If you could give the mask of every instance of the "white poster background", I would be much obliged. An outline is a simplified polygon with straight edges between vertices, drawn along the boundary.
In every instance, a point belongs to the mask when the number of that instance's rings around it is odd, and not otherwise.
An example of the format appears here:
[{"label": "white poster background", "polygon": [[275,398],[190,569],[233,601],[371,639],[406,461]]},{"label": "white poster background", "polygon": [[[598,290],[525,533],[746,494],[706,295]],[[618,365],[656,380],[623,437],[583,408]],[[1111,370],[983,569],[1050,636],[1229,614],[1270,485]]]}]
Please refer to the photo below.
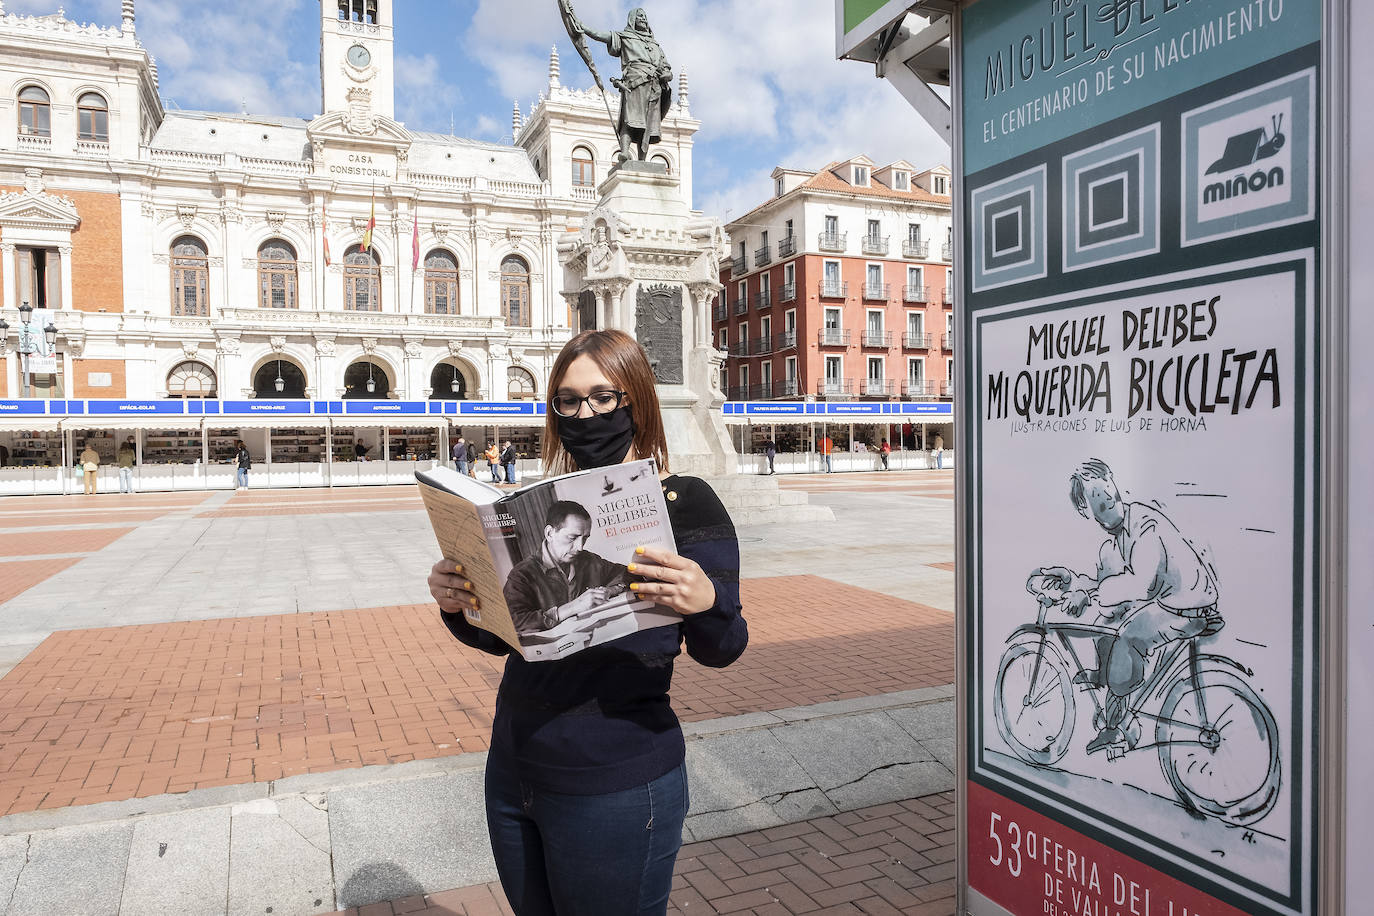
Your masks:
[{"label": "white poster background", "polygon": [[[980,696],[983,748],[975,748],[974,770],[990,776],[989,764],[1033,785],[1036,796],[1079,812],[1104,812],[1161,841],[1150,850],[1180,862],[1179,852],[1216,864],[1214,878],[1227,882],[1227,873],[1286,895],[1294,891],[1289,879],[1293,837],[1305,835],[1291,817],[1295,741],[1308,748],[1310,714],[1293,723],[1294,690],[1302,690],[1301,706],[1310,709],[1311,648],[1294,622],[1294,588],[1302,595],[1302,620],[1311,621],[1310,541],[1295,569],[1295,525],[1295,482],[1307,493],[1306,518],[1312,517],[1312,358],[1305,365],[1306,431],[1298,432],[1295,321],[1299,307],[1293,272],[1222,281],[1208,280],[1226,271],[1216,267],[1181,289],[1140,295],[1125,292],[1099,304],[1069,306],[1003,319],[1024,305],[977,312],[980,398],[974,405],[981,515],[975,515],[973,543],[982,549],[974,570],[982,604],[976,609]],[[1108,464],[1125,500],[1157,506],[1215,569],[1225,630],[1203,644],[1204,651],[1229,657],[1252,671],[1248,681],[1270,708],[1279,727],[1282,780],[1275,806],[1264,819],[1244,830],[1186,812],[1164,777],[1156,750],[1136,750],[1116,761],[1083,752],[1094,735],[1091,698],[1076,690],[1078,716],[1068,754],[1052,767],[1034,767],[1013,756],[997,730],[991,689],[1007,639],[1018,625],[1035,622],[1037,605],[1025,589],[1026,577],[1038,567],[1060,565],[1095,576],[1099,549],[1108,536],[1093,519],[1081,517],[1069,499],[1070,476],[1080,463],[1093,457]],[[1005,370],[1010,384],[1021,370],[1048,368],[1038,357],[1026,365],[1028,334],[1033,325],[1104,315],[1109,353],[1081,360],[1111,365],[1112,411],[1070,415],[1087,419],[1087,430],[1014,432],[1022,418],[988,419],[988,376]],[[1210,351],[1214,386],[1222,349],[1277,351],[1282,403],[1273,409],[1267,384],[1250,408],[1232,416],[1228,404],[1201,416],[1206,428],[1175,428],[1160,407],[1138,413],[1127,429],[1111,425],[1126,422],[1131,357],[1164,359]],[[1217,326],[1209,340],[1147,350],[1122,350],[1123,311],[1218,297]],[[1094,659],[1091,643],[1077,640],[1075,647],[1088,664]],[[1154,723],[1142,717],[1145,745],[1153,739]],[[1294,669],[1295,638],[1306,657]],[[1307,460],[1301,474],[1295,462],[1299,449]],[[1251,379],[1260,365],[1258,357],[1247,368]],[[1312,340],[1312,322],[1305,317],[1307,341]],[[1300,292],[1310,314],[1311,292]],[[1108,420],[1108,431],[1098,431],[1096,420]],[[1103,822],[1102,829],[1120,835],[1121,831]],[[1138,428],[1147,416],[1153,429]]]}]

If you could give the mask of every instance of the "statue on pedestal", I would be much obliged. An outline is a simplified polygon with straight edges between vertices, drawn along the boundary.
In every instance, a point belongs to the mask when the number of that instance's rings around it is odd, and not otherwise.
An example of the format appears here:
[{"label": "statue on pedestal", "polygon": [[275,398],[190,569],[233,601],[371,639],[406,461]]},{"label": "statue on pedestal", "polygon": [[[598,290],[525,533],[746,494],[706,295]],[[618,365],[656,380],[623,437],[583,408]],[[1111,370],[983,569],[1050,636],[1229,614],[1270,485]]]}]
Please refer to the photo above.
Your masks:
[{"label": "statue on pedestal", "polygon": [[584,35],[605,44],[610,54],[622,60],[622,75],[610,81],[621,93],[619,116],[615,120],[620,147],[619,160],[624,162],[634,158],[631,149],[632,143],[640,161],[646,160],[649,147],[661,140],[661,122],[670,107],[672,70],[662,49],[651,30],[644,9],[637,7],[629,13],[625,30],[601,32],[588,28],[580,22],[572,11],[570,0],[559,0],[564,23],[579,53],[588,65],[599,87],[601,82],[586,46]]}]

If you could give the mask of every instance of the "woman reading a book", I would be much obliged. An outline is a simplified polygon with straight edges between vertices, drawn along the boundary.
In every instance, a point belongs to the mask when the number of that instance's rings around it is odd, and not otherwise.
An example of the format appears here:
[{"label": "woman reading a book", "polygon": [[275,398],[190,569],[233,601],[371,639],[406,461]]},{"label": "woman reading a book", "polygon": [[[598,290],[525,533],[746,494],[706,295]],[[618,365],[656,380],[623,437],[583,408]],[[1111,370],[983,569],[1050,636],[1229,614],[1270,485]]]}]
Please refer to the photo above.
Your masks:
[{"label": "woman reading a book", "polygon": [[587,470],[652,456],[663,470],[662,482],[678,554],[659,547],[639,547],[631,590],[683,616],[680,624],[641,630],[553,661],[527,662],[497,637],[471,625],[462,614],[482,602],[454,562],[445,559],[434,565],[427,581],[448,629],[463,643],[491,654],[508,656],[499,691],[486,773],[486,809],[490,838],[503,887],[517,916],[604,916],[665,912],[688,804],[684,740],[668,696],[675,659],[684,648],[696,662],[711,667],[728,666],[743,653],[749,637],[739,601],[739,550],[732,522],[716,494],[700,479],[668,474],[666,439],[651,367],[641,346],[623,331],[582,331],[563,348],[551,372],[542,461],[548,474]]}]

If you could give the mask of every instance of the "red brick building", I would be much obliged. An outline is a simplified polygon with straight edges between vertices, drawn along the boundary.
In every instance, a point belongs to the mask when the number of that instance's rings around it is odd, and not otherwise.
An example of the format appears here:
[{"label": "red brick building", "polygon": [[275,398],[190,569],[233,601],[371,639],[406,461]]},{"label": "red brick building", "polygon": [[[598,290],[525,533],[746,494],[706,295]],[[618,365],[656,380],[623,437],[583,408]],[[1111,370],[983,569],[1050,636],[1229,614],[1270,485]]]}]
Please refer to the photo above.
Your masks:
[{"label": "red brick building", "polygon": [[863,155],[813,172],[781,168],[774,170],[775,196],[727,225],[732,257],[723,264],[720,280],[726,287],[712,317],[716,344],[728,353],[721,386],[731,400],[815,398],[924,399],[953,398],[952,275],[952,224],[949,169],[942,165],[919,173],[904,160],[880,167]]}]

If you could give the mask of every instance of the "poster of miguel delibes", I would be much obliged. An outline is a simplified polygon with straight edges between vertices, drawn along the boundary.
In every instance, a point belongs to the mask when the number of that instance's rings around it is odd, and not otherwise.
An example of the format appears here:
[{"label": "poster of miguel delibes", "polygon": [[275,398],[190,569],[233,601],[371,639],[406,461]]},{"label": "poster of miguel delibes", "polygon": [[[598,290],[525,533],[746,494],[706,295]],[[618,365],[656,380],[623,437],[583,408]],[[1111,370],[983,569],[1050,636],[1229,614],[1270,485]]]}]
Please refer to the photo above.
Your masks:
[{"label": "poster of miguel delibes", "polygon": [[961,394],[967,459],[966,686],[968,885],[983,898],[1018,916],[1186,916],[1315,912],[1316,533],[1319,288],[1317,101],[1320,91],[1320,0],[980,0],[963,8],[960,39],[964,234]]}]

